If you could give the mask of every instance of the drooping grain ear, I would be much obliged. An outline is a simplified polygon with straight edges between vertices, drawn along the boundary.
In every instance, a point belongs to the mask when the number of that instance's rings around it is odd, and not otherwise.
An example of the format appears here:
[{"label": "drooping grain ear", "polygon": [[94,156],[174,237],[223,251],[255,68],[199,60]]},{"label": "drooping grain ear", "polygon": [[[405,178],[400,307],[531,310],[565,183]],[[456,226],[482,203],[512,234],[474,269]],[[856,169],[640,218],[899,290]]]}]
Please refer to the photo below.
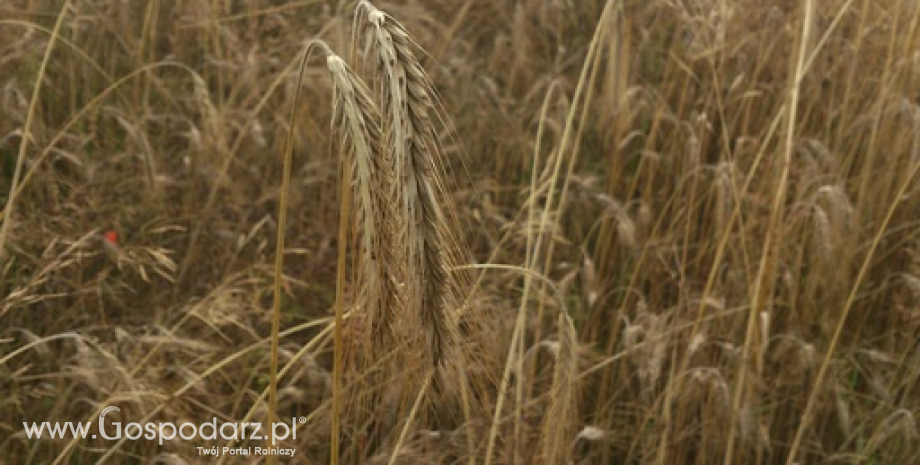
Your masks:
[{"label": "drooping grain ear", "polygon": [[327,66],[332,77],[334,93],[332,126],[342,145],[345,155],[353,157],[353,172],[348,174],[354,190],[355,212],[361,251],[358,291],[358,303],[366,309],[372,336],[371,352],[378,352],[393,345],[393,327],[398,312],[402,305],[397,282],[402,267],[396,256],[397,252],[396,223],[392,192],[393,175],[382,145],[379,113],[368,88],[340,57],[330,52],[327,57]]},{"label": "drooping grain ear", "polygon": [[445,198],[443,175],[443,152],[431,116],[437,112],[432,99],[433,90],[429,79],[414,53],[410,36],[400,24],[364,0],[359,5],[359,16],[366,19],[381,82],[382,141],[385,152],[389,154],[394,176],[394,199],[397,205],[400,237],[405,239],[399,250],[404,263],[405,303],[407,310],[421,322],[433,364],[443,361],[456,331],[454,319],[449,313],[457,301],[455,288],[450,281],[454,258],[459,256],[442,204]]}]

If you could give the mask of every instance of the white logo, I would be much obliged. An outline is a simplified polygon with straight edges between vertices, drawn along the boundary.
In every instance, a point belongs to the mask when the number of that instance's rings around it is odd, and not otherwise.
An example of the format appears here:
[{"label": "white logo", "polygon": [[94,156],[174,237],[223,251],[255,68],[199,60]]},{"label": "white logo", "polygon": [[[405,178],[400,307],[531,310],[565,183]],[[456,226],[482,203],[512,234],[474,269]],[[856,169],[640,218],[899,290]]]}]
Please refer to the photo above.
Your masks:
[{"label": "white logo", "polygon": [[[170,422],[149,422],[142,424],[136,422],[126,423],[123,428],[121,422],[111,421],[107,431],[104,422],[106,415],[112,412],[120,412],[120,407],[108,406],[100,412],[98,430],[102,437],[108,440],[120,440],[124,437],[131,440],[136,440],[142,437],[148,440],[156,440],[161,446],[164,440],[171,441],[179,437],[185,440],[190,440],[198,438],[212,441],[219,437],[226,441],[237,440],[265,440],[270,431],[273,447],[280,441],[297,438],[297,424],[306,424],[306,417],[292,418],[290,423],[276,422],[263,428],[263,424],[256,422],[234,422],[218,423],[216,416],[202,424],[185,422],[178,426]],[[64,438],[66,432],[70,431],[74,438],[86,438],[93,422],[81,423],[31,423],[23,422],[23,426],[29,438],[41,438],[46,428],[51,438]],[[260,448],[235,448],[215,446],[211,448],[199,447],[200,453],[211,455],[282,455],[289,454],[293,457],[294,449],[283,449],[278,447]],[[114,434],[109,434],[114,428]],[[96,438],[97,434],[90,437]]]}]

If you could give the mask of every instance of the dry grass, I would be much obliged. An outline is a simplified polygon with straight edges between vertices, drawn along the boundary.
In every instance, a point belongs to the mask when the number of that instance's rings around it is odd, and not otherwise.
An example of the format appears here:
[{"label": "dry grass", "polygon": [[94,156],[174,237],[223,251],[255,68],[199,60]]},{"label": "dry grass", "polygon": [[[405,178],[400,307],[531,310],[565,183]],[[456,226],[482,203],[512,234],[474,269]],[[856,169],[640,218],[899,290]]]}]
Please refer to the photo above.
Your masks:
[{"label": "dry grass", "polygon": [[[151,2],[15,0],[0,5],[0,369],[0,456],[11,463],[212,462],[196,449],[231,442],[26,438],[23,421],[95,421],[106,406],[119,406],[107,421],[238,422],[304,417],[296,436],[280,442],[297,450],[293,463],[673,464],[917,463],[920,407],[920,259],[918,169],[920,7],[907,0],[709,1],[330,2]],[[252,458],[223,456],[218,463],[252,462]]]}]

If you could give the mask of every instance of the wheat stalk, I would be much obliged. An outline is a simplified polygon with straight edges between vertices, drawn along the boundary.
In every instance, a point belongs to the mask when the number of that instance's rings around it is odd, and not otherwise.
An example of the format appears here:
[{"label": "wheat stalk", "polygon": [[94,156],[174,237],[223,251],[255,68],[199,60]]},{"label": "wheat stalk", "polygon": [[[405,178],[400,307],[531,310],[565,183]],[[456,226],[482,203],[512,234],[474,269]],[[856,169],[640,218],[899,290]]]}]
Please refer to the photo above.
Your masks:
[{"label": "wheat stalk", "polygon": [[566,312],[562,311],[559,316],[558,322],[559,332],[559,346],[556,356],[556,361],[551,390],[549,394],[550,401],[542,427],[541,438],[541,450],[542,462],[547,464],[566,463],[567,446],[572,440],[572,427],[577,415],[576,403],[577,363],[576,352],[577,334],[573,324]]},{"label": "wheat stalk", "polygon": [[8,259],[5,246],[10,227],[13,222],[14,208],[18,192],[18,181],[21,176],[25,163],[26,153],[29,141],[32,140],[32,128],[39,103],[39,97],[45,77],[48,63],[55,45],[58,41],[63,23],[72,2],[68,0],[63,5],[57,18],[49,41],[45,49],[36,79],[25,122],[22,131],[21,141],[10,186],[8,198],[5,208],[5,215],[0,226],[0,277],[6,278],[5,266]]}]

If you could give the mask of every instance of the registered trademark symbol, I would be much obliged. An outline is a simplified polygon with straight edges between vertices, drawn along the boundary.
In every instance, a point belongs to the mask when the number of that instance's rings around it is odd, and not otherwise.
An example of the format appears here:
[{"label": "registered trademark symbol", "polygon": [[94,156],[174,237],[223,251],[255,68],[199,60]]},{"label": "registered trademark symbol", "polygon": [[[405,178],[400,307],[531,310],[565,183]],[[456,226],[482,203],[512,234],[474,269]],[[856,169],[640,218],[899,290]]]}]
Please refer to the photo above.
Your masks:
[{"label": "registered trademark symbol", "polygon": [[299,421],[301,424],[305,424],[307,422],[307,418],[305,416],[301,416],[300,418],[299,416]]}]

